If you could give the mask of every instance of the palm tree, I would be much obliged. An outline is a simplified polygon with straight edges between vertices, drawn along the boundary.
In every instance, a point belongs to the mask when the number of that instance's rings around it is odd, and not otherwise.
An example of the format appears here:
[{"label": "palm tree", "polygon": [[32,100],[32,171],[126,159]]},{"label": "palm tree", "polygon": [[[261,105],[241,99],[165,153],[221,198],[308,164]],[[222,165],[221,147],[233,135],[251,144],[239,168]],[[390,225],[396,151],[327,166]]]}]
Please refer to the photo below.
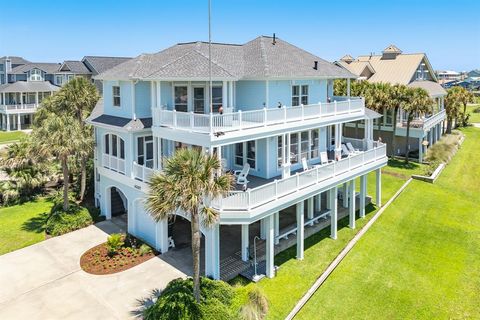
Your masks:
[{"label": "palm tree", "polygon": [[393,124],[392,149],[393,151],[392,158],[395,159],[396,141],[396,137],[397,121],[398,113],[402,106],[405,102],[406,98],[406,93],[407,87],[404,85],[396,84],[391,87],[390,94],[389,102],[387,104],[387,108],[393,111],[393,120],[392,118]]},{"label": "palm tree", "polygon": [[457,91],[458,89],[453,88],[447,91],[449,92],[445,98],[445,108],[447,116],[447,126],[446,133],[450,135],[453,125],[453,121],[457,118],[460,111],[460,107],[461,103],[458,96]]},{"label": "palm tree", "polygon": [[[35,120],[32,132],[32,152],[44,158],[55,157],[60,163],[62,168],[63,182],[63,208],[65,211],[69,209],[69,199],[68,197],[70,176],[69,159],[75,154],[82,142],[83,137],[80,133],[79,125],[75,118],[65,113],[59,113],[51,112],[49,108],[40,108],[37,113],[38,115]],[[52,97],[44,104],[47,105],[54,102],[55,97]]]},{"label": "palm tree", "polygon": [[463,105],[463,113],[461,114],[462,118],[462,126],[467,126],[467,121],[466,114],[467,110],[466,110],[468,102],[469,103],[473,103],[474,101],[474,96],[471,92],[464,88],[459,86],[455,86],[449,90],[449,92],[459,104]]},{"label": "palm tree", "polygon": [[76,77],[68,82],[56,95],[56,104],[55,104],[57,113],[61,112],[65,112],[74,116],[78,122],[80,133],[83,137],[82,143],[78,147],[76,156],[79,158],[81,175],[81,179],[79,196],[79,200],[82,201],[84,197],[86,188],[86,181],[87,173],[86,166],[88,157],[92,155],[94,147],[93,134],[92,127],[85,124],[85,120],[90,114],[99,99],[99,95],[95,86],[85,78],[81,77]]},{"label": "palm tree", "polygon": [[220,162],[216,157],[207,155],[197,148],[188,149],[184,148],[176,151],[174,156],[167,159],[162,172],[153,175],[150,182],[150,187],[146,201],[146,209],[156,221],[168,219],[169,216],[175,215],[176,210],[181,210],[190,216],[191,226],[193,266],[194,295],[196,300],[200,302],[200,242],[201,238],[200,231],[200,219],[206,228],[214,225],[218,219],[218,212],[210,206],[210,200],[225,195],[231,188],[234,180],[230,174],[217,176],[216,174],[220,168]]},{"label": "palm tree", "polygon": [[[406,143],[406,154],[405,161],[408,165],[409,161],[409,156],[410,150],[409,146],[410,126],[411,122],[414,118],[415,114],[422,114],[430,110],[433,102],[429,96],[428,92],[421,88],[408,88],[405,92],[405,98],[404,103],[402,107],[407,113],[407,120]],[[418,151],[421,152],[421,150]]]}]

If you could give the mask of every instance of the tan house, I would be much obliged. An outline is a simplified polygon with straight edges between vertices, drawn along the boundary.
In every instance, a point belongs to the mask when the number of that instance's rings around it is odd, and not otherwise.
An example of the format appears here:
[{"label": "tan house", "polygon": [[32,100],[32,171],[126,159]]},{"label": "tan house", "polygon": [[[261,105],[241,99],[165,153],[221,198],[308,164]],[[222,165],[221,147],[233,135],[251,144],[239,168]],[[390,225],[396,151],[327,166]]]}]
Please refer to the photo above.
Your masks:
[{"label": "tan house", "polygon": [[[397,150],[392,150],[391,142],[393,134],[393,112],[385,111],[382,119],[377,119],[374,132],[375,137],[380,137],[387,142],[389,154],[404,155],[408,146],[412,155],[418,154],[418,160],[422,161],[427,148],[437,142],[444,130],[445,113],[444,106],[444,98],[447,93],[439,83],[434,71],[425,53],[404,53],[394,45],[390,45],[377,55],[373,54],[360,56],[355,59],[347,54],[335,63],[358,76],[358,80],[364,80],[374,83],[402,84],[411,87],[419,87],[425,89],[436,103],[436,107],[428,114],[418,115],[411,124],[410,137],[408,145],[406,143],[406,113],[402,110],[398,113],[396,134],[397,138]],[[358,126],[350,124],[345,132],[352,136],[364,134],[358,132]]]}]

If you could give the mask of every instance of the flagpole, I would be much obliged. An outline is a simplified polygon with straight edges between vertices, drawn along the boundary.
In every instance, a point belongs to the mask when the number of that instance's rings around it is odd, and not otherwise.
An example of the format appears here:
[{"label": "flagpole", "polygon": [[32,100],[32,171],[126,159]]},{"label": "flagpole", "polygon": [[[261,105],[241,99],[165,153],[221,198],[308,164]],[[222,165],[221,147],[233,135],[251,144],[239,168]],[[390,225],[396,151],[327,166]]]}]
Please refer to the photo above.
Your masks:
[{"label": "flagpole", "polygon": [[209,54],[209,101],[210,113],[213,113],[212,92],[213,94],[212,85],[212,70],[211,49],[211,0],[208,0],[208,20],[209,40],[208,48]]}]

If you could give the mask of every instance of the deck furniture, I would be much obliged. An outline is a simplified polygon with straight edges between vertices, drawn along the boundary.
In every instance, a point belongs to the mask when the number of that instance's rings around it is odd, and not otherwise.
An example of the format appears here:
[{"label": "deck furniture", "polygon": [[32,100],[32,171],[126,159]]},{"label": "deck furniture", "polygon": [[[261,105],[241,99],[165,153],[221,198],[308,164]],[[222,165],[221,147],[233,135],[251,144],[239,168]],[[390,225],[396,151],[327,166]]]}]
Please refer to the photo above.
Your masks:
[{"label": "deck furniture", "polygon": [[351,143],[352,142],[347,142],[346,145],[347,149],[351,152],[349,153],[359,153],[360,151],[359,149],[355,149]]},{"label": "deck furniture", "polygon": [[242,169],[243,170],[236,170],[235,169],[234,174],[236,178],[236,183],[241,185],[245,185],[248,184],[249,180],[248,182],[247,178],[250,168],[250,166],[247,162]]}]

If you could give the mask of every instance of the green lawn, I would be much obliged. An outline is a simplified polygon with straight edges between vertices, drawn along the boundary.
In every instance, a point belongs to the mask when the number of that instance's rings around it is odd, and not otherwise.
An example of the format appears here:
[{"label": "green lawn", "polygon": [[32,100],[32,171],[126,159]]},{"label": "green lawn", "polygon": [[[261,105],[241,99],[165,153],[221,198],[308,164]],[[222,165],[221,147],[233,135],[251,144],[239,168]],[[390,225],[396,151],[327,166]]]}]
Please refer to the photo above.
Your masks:
[{"label": "green lawn", "polygon": [[16,141],[20,140],[20,138],[26,135],[24,132],[20,131],[12,131],[8,132],[0,131],[0,144],[2,144]]},{"label": "green lawn", "polygon": [[[480,104],[476,104],[477,105],[473,105],[467,106],[467,113],[470,113],[469,123],[480,123]],[[480,101],[478,102],[480,103]]]},{"label": "green lawn", "polygon": [[461,149],[434,185],[414,180],[401,195],[384,213],[376,223],[360,241],[300,312],[296,318],[301,319],[480,319],[480,188],[480,151],[476,142],[480,139],[480,129],[470,128],[463,130],[467,137]]},{"label": "green lawn", "polygon": [[[357,229],[352,230],[347,227],[348,216],[340,221],[337,241],[329,238],[330,231],[329,227],[305,240],[305,259],[301,261],[295,260],[296,250],[295,246],[275,256],[275,264],[280,266],[277,276],[272,279],[264,279],[257,284],[265,293],[269,302],[269,308],[268,319],[283,319],[298,301],[346,244],[373,215],[377,209],[371,204],[367,209],[367,218],[357,220]],[[408,168],[403,167],[402,162],[391,162],[391,166],[384,168],[382,178],[382,200],[385,204],[408,178],[413,173],[421,170],[421,166],[415,164]],[[368,177],[367,188],[370,195],[375,199],[375,174],[371,173]],[[248,282],[247,287],[255,285]],[[319,319],[315,315],[311,319]],[[243,282],[237,278],[237,282]]]},{"label": "green lawn", "polygon": [[0,255],[7,253],[41,241],[45,239],[44,225],[45,213],[50,211],[52,204],[46,200],[40,199],[39,200],[30,202],[20,205],[2,208],[0,208]]}]

